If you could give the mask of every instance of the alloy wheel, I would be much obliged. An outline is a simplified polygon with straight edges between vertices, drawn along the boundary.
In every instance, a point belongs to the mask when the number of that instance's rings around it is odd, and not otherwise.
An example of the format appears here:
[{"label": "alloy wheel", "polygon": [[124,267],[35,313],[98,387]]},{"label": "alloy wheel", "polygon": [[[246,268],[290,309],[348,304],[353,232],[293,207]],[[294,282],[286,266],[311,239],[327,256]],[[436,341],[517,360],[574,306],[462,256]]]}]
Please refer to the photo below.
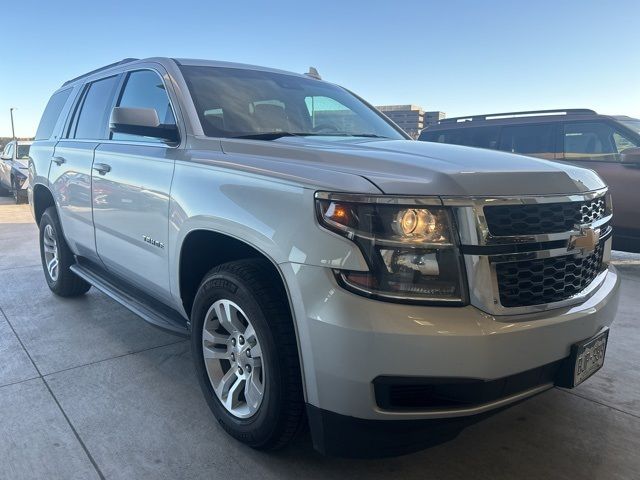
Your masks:
[{"label": "alloy wheel", "polygon": [[45,263],[46,268],[52,281],[57,281],[58,277],[59,264],[58,247],[55,231],[51,225],[47,224],[44,231],[43,240]]},{"label": "alloy wheel", "polygon": [[224,299],[216,301],[209,309],[203,322],[202,340],[202,348],[205,366],[211,385],[217,397],[228,412],[238,418],[249,418],[257,412],[263,400],[265,391],[265,371],[262,351],[259,340],[250,319],[237,304],[229,300]]}]

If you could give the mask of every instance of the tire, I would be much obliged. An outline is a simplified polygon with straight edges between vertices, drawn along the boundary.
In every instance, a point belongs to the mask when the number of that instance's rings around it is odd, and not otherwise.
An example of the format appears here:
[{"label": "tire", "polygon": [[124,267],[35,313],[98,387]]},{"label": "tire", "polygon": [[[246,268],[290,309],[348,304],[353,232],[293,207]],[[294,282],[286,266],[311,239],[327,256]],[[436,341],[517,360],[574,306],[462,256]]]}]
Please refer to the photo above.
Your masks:
[{"label": "tire", "polygon": [[[74,297],[84,294],[90,289],[91,285],[73,273],[69,268],[75,263],[75,259],[64,238],[57,213],[55,207],[49,207],[42,215],[39,225],[40,230],[39,237],[41,258],[46,281],[51,291],[55,294],[62,297]],[[50,271],[48,266],[54,256],[57,260],[57,269]]]},{"label": "tire", "polygon": [[[218,423],[234,438],[256,449],[273,450],[283,447],[292,440],[305,424],[303,392],[295,331],[285,291],[268,261],[260,259],[249,259],[225,264],[213,269],[205,276],[196,295],[192,311],[192,325],[191,342],[196,371],[205,398]],[[232,378],[227,382],[233,382],[225,399],[224,388],[220,388],[224,381],[217,382],[217,377]],[[228,321],[221,321],[226,305],[232,313]],[[211,330],[217,326],[215,333],[217,342],[212,342]],[[242,348],[249,349],[250,357],[243,356]],[[240,326],[230,333],[232,323]],[[259,385],[262,385],[262,396],[256,401],[259,396]],[[238,398],[235,407],[231,397]],[[210,356],[215,350],[216,358]],[[205,364],[205,349],[208,358]],[[229,367],[225,371],[225,361]]]}]

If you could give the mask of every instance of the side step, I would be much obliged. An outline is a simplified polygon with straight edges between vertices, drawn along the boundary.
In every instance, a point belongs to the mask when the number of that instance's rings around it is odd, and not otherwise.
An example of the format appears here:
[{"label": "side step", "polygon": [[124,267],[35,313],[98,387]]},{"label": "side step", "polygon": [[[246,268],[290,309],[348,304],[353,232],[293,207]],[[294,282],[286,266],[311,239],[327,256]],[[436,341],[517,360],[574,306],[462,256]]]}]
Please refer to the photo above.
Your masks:
[{"label": "side step", "polygon": [[186,319],[176,311],[155,300],[141,292],[135,297],[127,292],[137,290],[105,276],[83,263],[77,263],[69,267],[74,273],[149,323],[168,332],[182,336],[189,337],[188,323]]}]

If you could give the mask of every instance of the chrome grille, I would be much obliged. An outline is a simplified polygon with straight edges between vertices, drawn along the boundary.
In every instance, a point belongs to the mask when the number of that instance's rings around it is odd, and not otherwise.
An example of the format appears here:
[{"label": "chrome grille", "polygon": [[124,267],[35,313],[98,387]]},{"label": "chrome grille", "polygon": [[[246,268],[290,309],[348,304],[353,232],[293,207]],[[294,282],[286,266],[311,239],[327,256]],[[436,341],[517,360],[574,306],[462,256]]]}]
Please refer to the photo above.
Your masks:
[{"label": "chrome grille", "polygon": [[496,264],[496,272],[501,304],[505,307],[516,307],[537,305],[557,302],[565,300],[580,292],[592,282],[601,270],[605,242],[601,242],[591,254],[584,257],[577,255],[571,255]]},{"label": "chrome grille", "polygon": [[576,225],[589,224],[606,216],[606,202],[604,196],[590,200],[584,201],[557,203],[517,204],[490,206],[484,206],[484,213],[489,231],[494,236],[509,236],[546,234],[564,232],[573,230]]}]

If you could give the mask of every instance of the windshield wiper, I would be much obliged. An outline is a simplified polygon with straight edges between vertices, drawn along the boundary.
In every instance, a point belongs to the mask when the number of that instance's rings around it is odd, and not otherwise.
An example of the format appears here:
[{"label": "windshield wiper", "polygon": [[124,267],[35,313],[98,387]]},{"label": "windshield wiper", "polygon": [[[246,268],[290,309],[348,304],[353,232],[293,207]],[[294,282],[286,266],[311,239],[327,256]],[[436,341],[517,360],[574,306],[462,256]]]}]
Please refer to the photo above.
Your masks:
[{"label": "windshield wiper", "polygon": [[353,134],[346,134],[344,135],[355,137],[377,138],[382,138],[387,139],[390,137],[382,136],[378,135],[369,133],[355,133]]},{"label": "windshield wiper", "polygon": [[377,138],[390,138],[369,133],[359,133],[355,134],[339,132],[324,133],[310,132],[299,132],[275,131],[273,132],[268,132],[256,133],[233,136],[229,138],[242,139],[271,140],[273,140],[284,137],[323,136],[354,137]]},{"label": "windshield wiper", "polygon": [[254,133],[253,134],[239,135],[230,137],[230,138],[241,139],[246,139],[269,140],[274,140],[282,137],[293,136],[303,136],[312,135],[314,134],[300,133],[296,133],[281,131],[275,132]]}]

